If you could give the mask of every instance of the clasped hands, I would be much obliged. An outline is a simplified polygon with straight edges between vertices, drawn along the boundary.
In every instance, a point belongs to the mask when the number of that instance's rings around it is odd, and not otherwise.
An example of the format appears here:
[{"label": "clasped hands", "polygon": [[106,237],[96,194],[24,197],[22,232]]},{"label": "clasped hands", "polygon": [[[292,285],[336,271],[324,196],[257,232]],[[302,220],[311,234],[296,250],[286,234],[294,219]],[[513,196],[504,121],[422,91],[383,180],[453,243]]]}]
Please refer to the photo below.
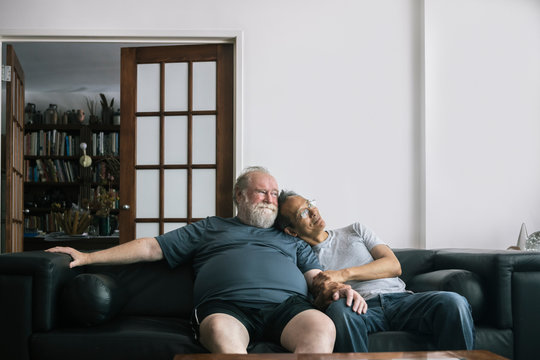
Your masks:
[{"label": "clasped hands", "polygon": [[350,285],[334,281],[325,272],[321,272],[313,278],[312,285],[312,292],[315,298],[314,301],[314,306],[323,311],[334,301],[336,301],[342,298],[346,298],[346,302],[347,306],[351,307],[353,311],[359,314],[364,314],[367,310],[367,304],[363,297],[356,291],[352,289]]}]

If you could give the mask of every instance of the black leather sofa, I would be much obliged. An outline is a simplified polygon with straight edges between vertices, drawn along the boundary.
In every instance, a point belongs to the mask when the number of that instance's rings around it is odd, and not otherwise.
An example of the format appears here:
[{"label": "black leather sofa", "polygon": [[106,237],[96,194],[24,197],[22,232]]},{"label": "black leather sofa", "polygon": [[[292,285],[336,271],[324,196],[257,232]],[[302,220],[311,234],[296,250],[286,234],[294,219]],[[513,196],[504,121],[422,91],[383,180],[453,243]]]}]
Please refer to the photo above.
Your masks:
[{"label": "black leather sofa", "polygon": [[[36,251],[21,253],[0,255],[0,359],[171,359],[175,353],[197,353],[206,351],[192,339],[189,321],[192,304],[192,270],[189,264],[170,270],[164,261],[117,266],[91,266],[69,269],[70,256]],[[439,290],[453,290],[467,297],[472,307],[476,326],[476,348],[488,350],[511,359],[524,360],[537,358],[540,353],[540,342],[536,338],[540,332],[540,254],[516,251],[446,250],[396,249],[396,253],[402,265],[402,277],[412,291]],[[394,351],[431,350],[435,347],[428,336],[404,332],[371,333],[369,340],[370,351]],[[285,352],[279,345],[267,343],[250,344],[249,352]]]}]

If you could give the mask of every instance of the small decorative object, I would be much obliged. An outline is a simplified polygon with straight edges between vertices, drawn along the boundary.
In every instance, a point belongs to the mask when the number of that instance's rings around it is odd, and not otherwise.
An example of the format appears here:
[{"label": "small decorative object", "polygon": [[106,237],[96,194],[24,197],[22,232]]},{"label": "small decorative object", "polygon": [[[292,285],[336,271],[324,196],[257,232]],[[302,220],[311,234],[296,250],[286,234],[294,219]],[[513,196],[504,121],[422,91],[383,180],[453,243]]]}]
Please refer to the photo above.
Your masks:
[{"label": "small decorative object", "polygon": [[66,234],[73,235],[81,234],[85,232],[92,221],[92,217],[88,211],[82,211],[71,209],[64,212],[65,213],[54,212],[53,214],[55,219],[57,223],[63,230]]},{"label": "small decorative object", "polygon": [[89,112],[89,122],[90,124],[94,124],[99,123],[99,119],[97,115],[96,114],[96,101],[86,97],[86,101]]},{"label": "small decorative object", "polygon": [[25,108],[25,124],[31,124],[34,122],[34,118],[36,111],[36,109],[35,104],[31,103],[27,103],[26,107]]},{"label": "small decorative object", "polygon": [[526,244],[528,236],[528,235],[525,223],[522,223],[522,224],[518,238],[517,245],[517,247],[521,250],[525,250],[526,248]]},{"label": "small decorative object", "polygon": [[104,216],[106,217],[100,216],[98,217],[99,231],[99,235],[102,236],[109,236],[111,227],[110,224],[110,216]]},{"label": "small decorative object", "polygon": [[83,124],[85,120],[85,114],[83,110],[82,109],[78,109],[77,112],[77,121],[81,124]]},{"label": "small decorative object", "polygon": [[81,148],[83,152],[83,157],[82,155],[79,161],[82,166],[86,168],[92,165],[92,161],[91,157],[86,154],[87,144],[84,142],[83,141],[80,145],[80,149]]},{"label": "small decorative object", "polygon": [[103,123],[108,124],[112,124],[112,122],[114,110],[113,111],[114,98],[112,98],[110,104],[109,104],[107,99],[105,95],[102,93],[100,93],[101,102],[102,110],[102,119]]},{"label": "small decorative object", "polygon": [[50,104],[48,109],[45,112],[45,124],[57,124],[58,120],[57,104]]},{"label": "small decorative object", "polygon": [[61,121],[62,124],[68,124],[70,123],[70,119],[72,115],[70,110],[67,110],[67,112],[66,110],[62,116]]},{"label": "small decorative object", "polygon": [[76,124],[77,122],[77,116],[76,111],[77,110],[73,109],[69,112],[68,123],[69,124]]},{"label": "small decorative object", "polygon": [[537,231],[528,236],[526,243],[526,250],[529,251],[540,251],[540,231]]}]

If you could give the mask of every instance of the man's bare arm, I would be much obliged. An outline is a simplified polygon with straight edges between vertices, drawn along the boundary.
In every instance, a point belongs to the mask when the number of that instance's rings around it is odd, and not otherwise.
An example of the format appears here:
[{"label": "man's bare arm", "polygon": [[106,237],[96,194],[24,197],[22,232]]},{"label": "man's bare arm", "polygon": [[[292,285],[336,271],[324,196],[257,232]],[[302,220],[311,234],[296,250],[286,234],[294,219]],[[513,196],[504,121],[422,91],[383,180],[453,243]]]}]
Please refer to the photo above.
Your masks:
[{"label": "man's bare arm", "polygon": [[370,252],[374,259],[374,261],[365,265],[347,268],[339,270],[332,270],[324,271],[324,273],[331,281],[340,282],[344,282],[352,280],[361,281],[395,277],[401,275],[401,267],[399,261],[391,249],[385,245],[376,245]]},{"label": "man's bare arm", "polygon": [[87,253],[83,253],[69,247],[56,247],[46,250],[47,252],[64,253],[69,255],[74,259],[70,263],[70,268],[91,264],[125,264],[143,261],[156,261],[163,258],[163,254],[158,242],[155,238],[141,238],[107,249],[95,252]]}]

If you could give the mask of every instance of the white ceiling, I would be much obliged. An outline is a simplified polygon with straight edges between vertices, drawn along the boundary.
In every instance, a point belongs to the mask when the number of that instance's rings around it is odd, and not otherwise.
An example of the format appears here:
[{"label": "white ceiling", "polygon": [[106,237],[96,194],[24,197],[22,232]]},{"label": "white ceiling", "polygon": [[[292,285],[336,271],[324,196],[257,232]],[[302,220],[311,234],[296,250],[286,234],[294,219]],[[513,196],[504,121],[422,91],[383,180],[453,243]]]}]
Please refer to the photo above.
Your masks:
[{"label": "white ceiling", "polygon": [[[25,73],[25,90],[32,92],[120,92],[120,51],[121,47],[149,46],[157,44],[110,43],[56,42],[18,42],[12,44]],[[3,53],[5,54],[5,43]]]}]

